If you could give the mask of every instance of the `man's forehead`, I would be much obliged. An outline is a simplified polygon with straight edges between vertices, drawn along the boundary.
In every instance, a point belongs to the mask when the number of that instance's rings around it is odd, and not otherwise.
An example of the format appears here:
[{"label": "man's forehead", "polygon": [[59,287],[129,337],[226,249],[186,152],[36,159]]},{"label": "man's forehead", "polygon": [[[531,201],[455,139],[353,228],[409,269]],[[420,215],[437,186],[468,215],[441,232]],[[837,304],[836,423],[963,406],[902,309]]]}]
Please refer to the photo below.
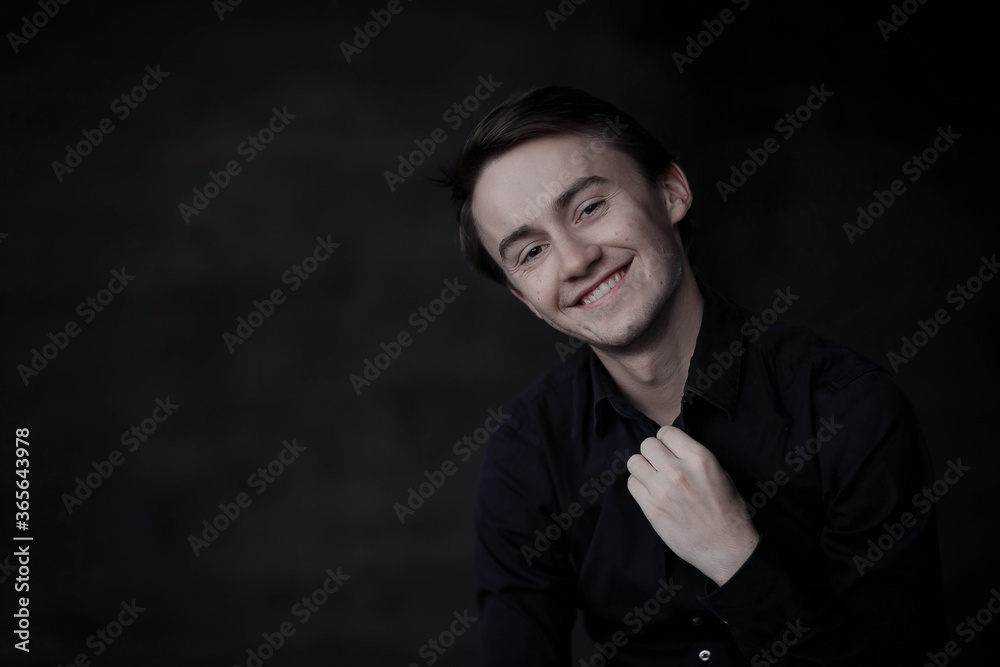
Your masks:
[{"label": "man's forehead", "polygon": [[480,227],[480,233],[496,227],[505,228],[531,223],[547,212],[553,200],[579,180],[597,176],[611,183],[619,183],[624,177],[622,171],[627,161],[623,153],[602,141],[579,135],[558,135],[534,139],[519,145],[490,162],[483,170],[475,186],[472,199],[472,212]]}]

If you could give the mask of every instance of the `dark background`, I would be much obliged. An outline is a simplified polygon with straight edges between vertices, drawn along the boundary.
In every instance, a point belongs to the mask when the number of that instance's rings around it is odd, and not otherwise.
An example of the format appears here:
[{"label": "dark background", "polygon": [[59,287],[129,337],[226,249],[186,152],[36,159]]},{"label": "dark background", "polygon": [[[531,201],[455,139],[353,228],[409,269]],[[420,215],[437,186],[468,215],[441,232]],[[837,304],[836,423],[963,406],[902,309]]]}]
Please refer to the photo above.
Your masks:
[{"label": "dark background", "polygon": [[[956,458],[973,468],[938,504],[949,627],[982,608],[999,582],[996,533],[997,282],[955,313],[945,295],[996,252],[994,124],[984,116],[995,89],[989,19],[970,9],[929,1],[885,41],[876,23],[891,16],[892,4],[792,3],[655,3],[586,1],[552,31],[545,13],[559,2],[410,2],[348,65],[338,45],[386,3],[243,3],[220,19],[212,4],[80,2],[66,4],[17,52],[3,44],[3,235],[0,239],[5,340],[2,408],[3,527],[13,525],[13,429],[31,429],[31,657],[12,650],[13,576],[1,574],[4,664],[68,664],[81,652],[100,665],[239,665],[290,613],[292,605],[338,567],[351,578],[265,665],[424,665],[419,647],[448,627],[454,611],[474,610],[471,511],[481,453],[460,463],[451,447],[560,359],[555,345],[566,338],[546,328],[504,291],[473,274],[460,257],[448,194],[429,183],[488,109],[519,88],[550,82],[580,86],[625,108],[676,150],[694,188],[695,269],[710,286],[750,308],[763,309],[786,286],[802,298],[784,316],[881,362],[940,307],[953,318],[896,376],[918,411],[938,473]],[[782,148],[725,203],[714,185],[769,136]],[[276,287],[288,300],[231,355],[221,337]],[[249,491],[254,502],[196,558],[187,540],[239,493]],[[907,192],[852,245],[842,227],[899,177]],[[448,458],[459,469],[404,525],[392,508]],[[244,170],[187,225],[177,208],[233,158]],[[383,174],[440,126],[449,138],[392,193]],[[60,183],[50,166],[106,116],[116,128]],[[737,18],[681,73],[670,57],[728,6]],[[949,126],[962,138],[912,185],[900,166]],[[773,125],[821,84],[835,94],[791,139],[780,138]],[[403,330],[414,341],[358,396],[348,380]],[[115,449],[124,451],[124,463],[69,515],[62,498]],[[82,331],[26,386],[17,371],[71,319]],[[113,116],[108,106],[158,64],[170,74],[125,120]],[[132,598],[145,610],[100,657],[85,642]],[[442,112],[473,93],[480,74],[503,84],[457,131],[442,120]],[[293,438],[307,449],[259,496],[246,480]],[[248,165],[236,145],[268,123],[274,106],[297,117]],[[136,279],[87,325],[75,310],[124,266]],[[181,407],[132,453],[118,439],[166,397]],[[293,293],[280,277],[327,236],[341,246]],[[455,278],[469,288],[420,334],[407,319]],[[965,645],[953,664],[978,665],[1000,648],[999,622]],[[481,660],[475,624],[436,664],[473,665]],[[36,2],[6,2],[0,29],[17,32]],[[0,564],[14,549],[12,527],[0,531]]]}]

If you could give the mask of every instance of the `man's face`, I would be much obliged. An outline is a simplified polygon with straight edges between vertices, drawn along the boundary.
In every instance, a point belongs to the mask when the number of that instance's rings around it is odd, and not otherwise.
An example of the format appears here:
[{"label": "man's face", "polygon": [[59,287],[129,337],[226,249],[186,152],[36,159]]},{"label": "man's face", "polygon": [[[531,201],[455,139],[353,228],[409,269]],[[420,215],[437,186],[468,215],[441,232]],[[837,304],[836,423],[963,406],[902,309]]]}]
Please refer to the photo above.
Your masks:
[{"label": "man's face", "polygon": [[675,164],[652,187],[629,157],[611,146],[596,152],[592,139],[571,134],[533,139],[510,150],[485,168],[474,189],[472,209],[482,243],[513,284],[513,293],[554,328],[603,349],[624,348],[658,324],[665,325],[667,305],[681,281],[686,264],[675,226],[690,206],[691,196],[684,174]]}]

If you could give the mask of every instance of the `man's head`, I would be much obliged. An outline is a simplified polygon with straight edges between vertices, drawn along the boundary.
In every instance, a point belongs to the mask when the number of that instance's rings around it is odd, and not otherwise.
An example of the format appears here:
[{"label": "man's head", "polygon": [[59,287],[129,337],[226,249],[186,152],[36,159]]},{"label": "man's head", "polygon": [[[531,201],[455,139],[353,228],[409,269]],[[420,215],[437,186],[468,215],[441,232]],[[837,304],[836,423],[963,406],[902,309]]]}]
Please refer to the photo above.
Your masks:
[{"label": "man's head", "polygon": [[632,118],[611,105],[581,91],[563,87],[545,87],[514,96],[492,111],[473,131],[464,146],[450,181],[458,212],[462,249],[475,267],[493,279],[508,285],[516,296],[555,328],[603,348],[627,345],[657,322],[687,268],[678,227],[692,200],[683,172],[673,163],[671,154]]}]

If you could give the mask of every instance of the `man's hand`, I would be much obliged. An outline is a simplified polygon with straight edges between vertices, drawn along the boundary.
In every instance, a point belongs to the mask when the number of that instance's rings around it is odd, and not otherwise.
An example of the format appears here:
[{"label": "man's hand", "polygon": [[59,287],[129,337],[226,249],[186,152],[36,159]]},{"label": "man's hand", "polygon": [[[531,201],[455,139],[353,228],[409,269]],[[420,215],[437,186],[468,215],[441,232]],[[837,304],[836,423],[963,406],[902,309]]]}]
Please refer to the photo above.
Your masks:
[{"label": "man's hand", "polygon": [[711,452],[679,429],[664,425],[654,438],[647,438],[641,443],[640,454],[633,455],[628,462],[628,489],[659,536],[679,557],[692,564],[720,586],[736,572],[754,550],[760,538],[731,479]]}]

